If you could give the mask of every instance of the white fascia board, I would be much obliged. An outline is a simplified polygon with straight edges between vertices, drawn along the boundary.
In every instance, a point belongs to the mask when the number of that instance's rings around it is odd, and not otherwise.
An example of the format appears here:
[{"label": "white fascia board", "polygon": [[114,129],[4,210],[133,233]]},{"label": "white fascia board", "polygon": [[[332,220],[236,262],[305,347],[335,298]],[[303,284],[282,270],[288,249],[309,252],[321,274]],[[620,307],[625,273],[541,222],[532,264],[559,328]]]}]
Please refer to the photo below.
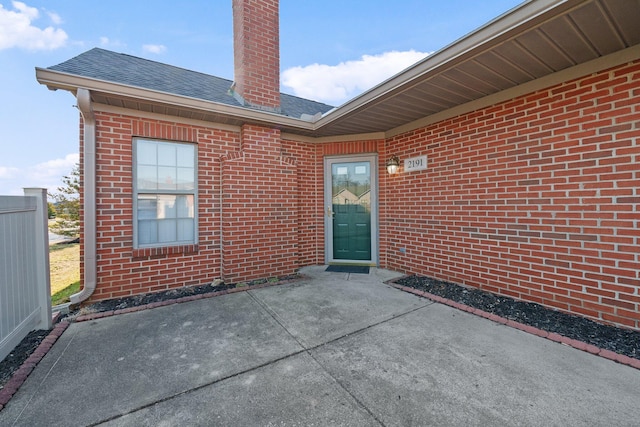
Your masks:
[{"label": "white fascia board", "polygon": [[274,126],[285,126],[309,131],[315,128],[314,124],[310,122],[269,112],[228,105],[200,99],[116,83],[42,68],[36,68],[36,78],[38,82],[53,90],[59,89],[69,91],[75,94],[78,88],[82,88],[111,95],[126,97],[138,100],[215,113],[235,118],[249,122],[253,121],[272,124]]},{"label": "white fascia board", "polygon": [[430,74],[435,74],[455,64],[458,58],[475,56],[529,29],[537,27],[548,20],[551,16],[539,22],[538,18],[555,9],[553,17],[593,0],[529,0],[494,19],[478,29],[425,58],[414,65],[395,75],[366,92],[329,112],[316,122],[316,129],[321,128],[339,118],[368,105],[398,90],[404,91],[409,89],[414,81]]}]

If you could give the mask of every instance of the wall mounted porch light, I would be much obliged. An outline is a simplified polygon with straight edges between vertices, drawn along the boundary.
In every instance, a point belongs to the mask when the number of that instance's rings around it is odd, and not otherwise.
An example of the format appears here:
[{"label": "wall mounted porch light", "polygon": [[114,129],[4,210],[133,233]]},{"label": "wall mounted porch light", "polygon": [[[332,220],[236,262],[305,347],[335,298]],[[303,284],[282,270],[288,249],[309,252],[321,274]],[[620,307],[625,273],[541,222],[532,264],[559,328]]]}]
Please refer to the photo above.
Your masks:
[{"label": "wall mounted porch light", "polygon": [[386,163],[387,172],[390,174],[395,174],[398,172],[400,163],[399,158],[395,155],[393,155]]}]

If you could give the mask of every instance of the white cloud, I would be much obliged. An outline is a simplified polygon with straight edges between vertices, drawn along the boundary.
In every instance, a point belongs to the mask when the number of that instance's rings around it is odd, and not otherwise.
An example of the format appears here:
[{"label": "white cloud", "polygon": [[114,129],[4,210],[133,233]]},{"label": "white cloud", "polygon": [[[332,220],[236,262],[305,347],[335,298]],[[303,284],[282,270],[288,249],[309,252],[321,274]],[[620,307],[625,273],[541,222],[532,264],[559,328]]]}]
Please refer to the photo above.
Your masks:
[{"label": "white cloud", "polygon": [[27,6],[25,3],[17,1],[13,1],[12,4],[14,8],[29,18],[29,20],[38,18],[39,14],[37,8]]},{"label": "white cloud", "polygon": [[70,173],[72,167],[79,162],[79,153],[70,153],[72,154],[67,154],[64,158],[60,158],[51,160],[37,164],[34,168],[43,169],[41,168],[49,169],[68,168]]},{"label": "white cloud", "polygon": [[144,46],[143,44],[143,49],[145,52],[157,54],[161,54],[165,52],[166,50],[166,46],[162,45],[154,44],[145,44]]},{"label": "white cloud", "polygon": [[[16,1],[12,1],[13,10],[4,9],[0,3],[0,50],[12,48],[22,48],[30,50],[52,50],[64,46],[68,37],[65,31],[59,28],[55,28],[50,26],[43,29],[33,25],[32,21],[39,19],[39,12],[37,8],[31,7],[22,2]],[[58,25],[59,15],[49,13],[50,17],[53,15],[58,18],[52,17],[53,22]]]},{"label": "white cloud", "polygon": [[18,168],[12,167],[8,167],[0,166],[0,179],[12,179],[17,176],[18,176],[20,170]]},{"label": "white cloud", "polygon": [[42,188],[47,188],[50,195],[57,192],[58,187],[63,186],[62,177],[70,174],[75,164],[79,162],[79,153],[71,153],[62,158],[54,159],[24,168],[8,167],[0,166],[0,194],[19,195],[23,194],[22,189],[31,187]]},{"label": "white cloud", "polygon": [[73,153],[67,154],[64,158],[60,158],[47,161],[28,168],[26,172],[26,181],[32,183],[31,186],[46,188],[50,196],[58,191],[58,187],[64,186],[61,178],[70,174],[75,164],[79,162],[79,153]]},{"label": "white cloud", "polygon": [[412,50],[401,52],[395,51],[387,52],[377,55],[364,55],[360,59],[340,63],[336,65],[313,64],[307,66],[290,68],[282,72],[282,85],[292,89],[296,96],[337,105],[346,101],[369,89],[406,68],[414,64],[428,55],[427,53]]},{"label": "white cloud", "polygon": [[63,23],[62,18],[57,13],[53,12],[47,11],[47,13],[49,17],[54,24],[59,25]]},{"label": "white cloud", "polygon": [[105,36],[103,36],[99,38],[100,45],[103,47],[113,49],[118,48],[122,49],[126,48],[126,43],[124,43],[118,40],[112,40]]}]

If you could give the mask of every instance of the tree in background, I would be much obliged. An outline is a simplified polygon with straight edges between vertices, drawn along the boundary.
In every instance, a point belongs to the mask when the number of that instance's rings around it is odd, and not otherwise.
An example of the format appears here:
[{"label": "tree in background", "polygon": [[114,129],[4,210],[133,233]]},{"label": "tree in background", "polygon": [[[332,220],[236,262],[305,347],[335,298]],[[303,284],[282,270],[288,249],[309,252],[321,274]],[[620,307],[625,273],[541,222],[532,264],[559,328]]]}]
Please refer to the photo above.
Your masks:
[{"label": "tree in background", "polygon": [[63,177],[62,179],[64,186],[58,187],[58,193],[54,194],[56,219],[49,226],[50,231],[56,234],[74,238],[79,237],[80,223],[79,215],[80,205],[79,199],[80,179],[79,165],[76,164],[69,175]]},{"label": "tree in background", "polygon": [[52,202],[48,202],[47,204],[48,210],[48,219],[52,219],[55,218],[56,214],[56,210],[55,206]]}]

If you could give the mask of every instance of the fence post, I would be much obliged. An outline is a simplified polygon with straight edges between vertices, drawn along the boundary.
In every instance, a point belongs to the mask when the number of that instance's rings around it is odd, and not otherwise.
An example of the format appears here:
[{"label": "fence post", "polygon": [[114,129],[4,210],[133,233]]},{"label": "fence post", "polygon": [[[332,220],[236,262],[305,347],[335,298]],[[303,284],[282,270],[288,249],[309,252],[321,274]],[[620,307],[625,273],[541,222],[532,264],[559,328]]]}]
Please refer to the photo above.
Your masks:
[{"label": "fence post", "polygon": [[35,240],[37,281],[38,285],[37,290],[40,309],[39,325],[35,328],[47,330],[52,327],[51,289],[50,278],[49,250],[48,219],[47,190],[42,188],[25,188],[24,191],[25,196],[31,196],[36,198],[37,202],[37,209],[35,217],[35,227],[36,235]]}]

